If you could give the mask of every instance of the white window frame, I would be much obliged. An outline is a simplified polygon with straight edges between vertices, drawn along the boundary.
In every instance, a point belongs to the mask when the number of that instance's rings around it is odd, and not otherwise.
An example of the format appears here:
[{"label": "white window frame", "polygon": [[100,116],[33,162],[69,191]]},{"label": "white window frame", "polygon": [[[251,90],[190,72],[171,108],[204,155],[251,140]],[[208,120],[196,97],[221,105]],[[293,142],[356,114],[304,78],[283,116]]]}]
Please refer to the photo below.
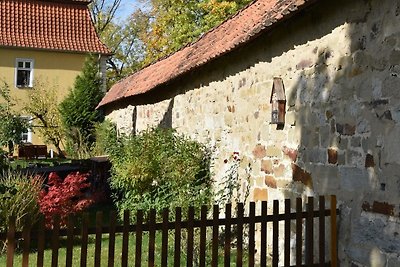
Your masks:
[{"label": "white window frame", "polygon": [[[26,135],[27,137],[25,141],[22,137],[22,142],[25,143],[32,143],[32,127],[30,126],[28,126],[27,132],[22,133],[22,136]],[[32,117],[28,116],[21,116],[22,118],[27,120],[29,125],[31,125],[32,121]]]},{"label": "white window frame", "polygon": [[[25,58],[16,58],[15,69],[15,87],[20,88],[29,88],[33,87],[33,83],[34,67],[34,61],[33,59]],[[29,80],[27,85],[18,85],[18,72],[19,70],[30,71],[30,73]],[[30,67],[28,68],[24,65],[28,62],[30,63]],[[19,63],[21,62],[23,63],[23,67],[19,67]]]}]

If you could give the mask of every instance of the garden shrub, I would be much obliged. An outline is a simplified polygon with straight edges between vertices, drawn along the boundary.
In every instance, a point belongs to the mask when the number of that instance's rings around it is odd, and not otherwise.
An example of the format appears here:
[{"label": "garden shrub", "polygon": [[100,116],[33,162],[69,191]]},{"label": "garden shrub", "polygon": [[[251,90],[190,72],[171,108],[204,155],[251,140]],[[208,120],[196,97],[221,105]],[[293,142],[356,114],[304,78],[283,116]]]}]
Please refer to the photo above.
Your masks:
[{"label": "garden shrub", "polygon": [[106,155],[111,154],[113,150],[118,149],[118,139],[116,125],[110,121],[108,120],[104,120],[104,121],[95,125],[95,139],[96,141],[92,149],[92,154],[97,156],[102,155]]},{"label": "garden shrub", "polygon": [[45,217],[46,227],[51,228],[54,223],[54,216],[60,216],[61,222],[61,226],[65,226],[67,222],[68,216],[84,210],[94,202],[91,197],[84,193],[90,187],[90,183],[87,180],[88,174],[84,174],[77,172],[68,174],[66,178],[63,180],[55,173],[50,173],[47,184],[49,186],[41,191],[39,201],[40,211]]},{"label": "garden shrub", "polygon": [[20,173],[14,172],[5,172],[0,178],[0,232],[4,232],[7,228],[9,218],[13,215],[16,219],[16,226],[17,230],[21,230],[25,227],[30,227],[37,221],[39,213],[38,198],[43,183],[43,179],[39,177],[28,177]]},{"label": "garden shrub", "polygon": [[159,215],[162,209],[167,208],[173,211],[175,207],[182,207],[184,212],[189,206],[197,207],[210,203],[211,199],[210,160],[210,151],[203,145],[178,134],[173,129],[157,129],[147,130],[135,136],[121,138],[119,146],[110,153],[110,158],[113,165],[110,183],[111,187],[116,193],[114,198],[121,217],[124,210],[130,210],[134,218],[138,209],[144,210],[145,214],[152,208],[156,209]]}]

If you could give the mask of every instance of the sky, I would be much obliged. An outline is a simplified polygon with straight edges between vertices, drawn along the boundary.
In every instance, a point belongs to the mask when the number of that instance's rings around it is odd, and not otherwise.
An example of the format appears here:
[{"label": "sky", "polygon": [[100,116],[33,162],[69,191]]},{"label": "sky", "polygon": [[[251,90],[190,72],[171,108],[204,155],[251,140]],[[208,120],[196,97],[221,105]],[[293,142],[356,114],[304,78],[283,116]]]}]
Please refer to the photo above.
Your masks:
[{"label": "sky", "polygon": [[[133,13],[133,11],[141,7],[145,6],[145,5],[144,1],[132,0],[122,0],[121,3],[120,7],[117,13],[118,13],[117,16],[119,19],[124,19],[128,16]],[[111,1],[113,0],[109,0],[107,1]]]}]

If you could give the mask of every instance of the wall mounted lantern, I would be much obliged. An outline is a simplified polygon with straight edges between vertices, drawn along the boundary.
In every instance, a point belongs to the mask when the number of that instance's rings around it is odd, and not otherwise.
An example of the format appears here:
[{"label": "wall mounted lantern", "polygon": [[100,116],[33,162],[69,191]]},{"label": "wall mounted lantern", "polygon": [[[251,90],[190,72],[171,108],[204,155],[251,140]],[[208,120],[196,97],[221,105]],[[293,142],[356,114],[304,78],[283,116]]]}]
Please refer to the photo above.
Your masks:
[{"label": "wall mounted lantern", "polygon": [[283,126],[285,122],[286,102],[285,90],[284,87],[283,82],[281,78],[274,77],[273,80],[273,85],[270,99],[271,107],[271,124],[276,124],[279,126]]}]

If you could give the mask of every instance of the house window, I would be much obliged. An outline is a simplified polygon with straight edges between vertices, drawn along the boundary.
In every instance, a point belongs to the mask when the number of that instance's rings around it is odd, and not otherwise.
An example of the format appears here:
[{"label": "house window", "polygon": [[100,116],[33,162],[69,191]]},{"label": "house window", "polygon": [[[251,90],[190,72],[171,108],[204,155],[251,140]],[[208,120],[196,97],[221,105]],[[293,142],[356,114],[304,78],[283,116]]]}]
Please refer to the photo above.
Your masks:
[{"label": "house window", "polygon": [[17,59],[16,62],[16,72],[15,76],[16,83],[16,87],[22,88],[23,87],[32,87],[33,79],[33,60],[31,59]]},{"label": "house window", "polygon": [[[25,143],[32,143],[32,131],[30,125],[27,130],[28,131],[23,132],[22,135],[22,142]],[[28,116],[22,116],[23,119],[27,120],[29,125],[31,124],[31,122],[32,118]]]}]

